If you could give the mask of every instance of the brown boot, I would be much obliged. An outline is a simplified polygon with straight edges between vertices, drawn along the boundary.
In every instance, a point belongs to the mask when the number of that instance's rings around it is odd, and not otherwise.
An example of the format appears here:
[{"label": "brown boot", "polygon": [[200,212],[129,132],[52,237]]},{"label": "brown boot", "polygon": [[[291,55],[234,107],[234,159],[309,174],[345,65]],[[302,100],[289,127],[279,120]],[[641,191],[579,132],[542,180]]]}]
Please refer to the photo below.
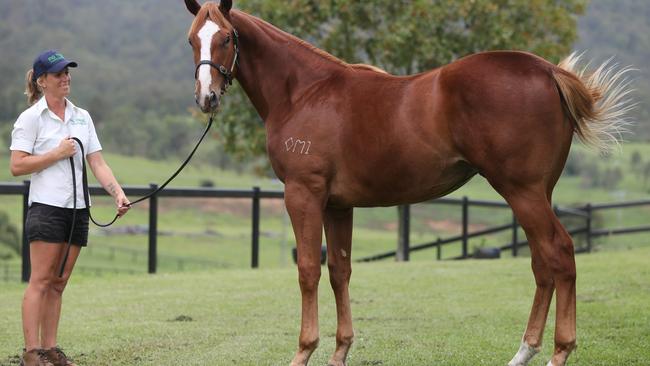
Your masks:
[{"label": "brown boot", "polygon": [[54,366],[48,359],[45,355],[42,349],[34,349],[29,351],[24,350],[21,360],[20,365],[23,366]]},{"label": "brown boot", "polygon": [[55,347],[44,351],[44,353],[47,358],[52,364],[54,366],[76,366],[64,353],[59,347]]}]

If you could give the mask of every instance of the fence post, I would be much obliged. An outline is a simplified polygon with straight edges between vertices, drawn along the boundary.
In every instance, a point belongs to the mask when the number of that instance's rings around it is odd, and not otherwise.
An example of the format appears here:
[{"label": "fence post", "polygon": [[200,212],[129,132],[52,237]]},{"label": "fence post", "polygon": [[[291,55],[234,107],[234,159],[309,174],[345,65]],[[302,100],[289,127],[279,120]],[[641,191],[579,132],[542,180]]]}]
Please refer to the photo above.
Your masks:
[{"label": "fence post", "polygon": [[399,223],[398,224],[398,247],[396,253],[396,261],[409,261],[410,241],[410,205],[399,205],[398,208]]},{"label": "fence post", "polygon": [[468,255],[468,209],[469,204],[467,196],[463,196],[462,203],[462,257],[467,259]]},{"label": "fence post", "polygon": [[[149,200],[149,228],[148,265],[148,273],[155,274],[157,270],[157,215],[158,199],[157,195],[153,195]],[[150,184],[150,188],[153,192],[158,188],[157,184]]]},{"label": "fence post", "polygon": [[592,250],[591,234],[592,226],[592,208],[591,203],[588,203],[585,208],[586,214],[587,212],[586,225],[586,233],[587,251],[590,253]]},{"label": "fence post", "polygon": [[437,250],[436,255],[438,261],[442,260],[441,259],[441,240],[438,236],[437,240],[437,244],[436,249]]},{"label": "fence post", "polygon": [[259,268],[259,237],[260,215],[260,187],[253,187],[252,214],[252,241],[251,268]]},{"label": "fence post", "polygon": [[30,263],[30,249],[28,239],[26,233],[26,224],[25,226],[29,204],[29,199],[30,181],[26,180],[27,181],[23,181],[24,186],[23,199],[23,205],[22,246],[22,282],[28,282],[30,277],[31,272]]},{"label": "fence post", "polygon": [[518,225],[516,217],[513,211],[512,224],[512,256],[517,258],[518,254]]}]

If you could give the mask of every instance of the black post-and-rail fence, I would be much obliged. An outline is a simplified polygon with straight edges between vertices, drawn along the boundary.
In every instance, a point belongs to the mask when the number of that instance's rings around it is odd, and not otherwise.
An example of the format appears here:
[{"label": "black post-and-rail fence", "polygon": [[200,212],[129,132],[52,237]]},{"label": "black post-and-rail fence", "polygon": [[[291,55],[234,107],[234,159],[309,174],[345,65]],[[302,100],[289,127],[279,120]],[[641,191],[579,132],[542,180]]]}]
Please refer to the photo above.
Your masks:
[{"label": "black post-and-rail fence", "polygon": [[[356,262],[368,262],[391,258],[401,261],[408,261],[411,252],[436,248],[437,258],[441,259],[441,248],[452,243],[461,242],[461,255],[449,259],[464,259],[473,257],[468,248],[469,239],[506,231],[512,231],[512,240],[498,247],[498,251],[511,251],[512,256],[517,256],[521,247],[527,246],[527,240],[520,240],[518,235],[519,227],[513,214],[511,222],[470,232],[470,207],[485,207],[499,209],[510,209],[507,203],[496,201],[474,200],[464,197],[460,199],[450,198],[441,198],[421,203],[426,204],[450,205],[461,206],[462,217],[461,234],[445,238],[439,238],[432,242],[410,245],[410,205],[398,206],[399,226],[396,250],[357,259]],[[266,191],[254,186],[251,190],[239,189],[191,188],[167,188],[151,198],[149,205],[148,246],[148,273],[156,273],[157,269],[158,203],[158,197],[195,198],[226,198],[247,199],[251,201],[252,208],[251,225],[251,268],[259,268],[260,206],[261,199],[283,199],[284,195],[282,191],[272,190]],[[633,227],[608,229],[596,229],[591,225],[596,211],[643,206],[650,206],[650,200],[640,200],[616,203],[598,204],[587,204],[578,208],[553,207],[559,217],[568,216],[577,217],[584,225],[567,229],[571,235],[585,234],[585,246],[575,248],[577,253],[591,252],[593,237],[637,233],[650,231],[650,225]],[[23,199],[23,223],[25,219],[28,205],[29,180],[22,183],[0,183],[0,195],[21,195]],[[26,241],[23,224],[22,247],[22,280],[26,282],[29,278],[29,245]],[[158,187],[154,183],[149,186],[128,186],[122,187],[127,195],[133,197],[144,196]],[[12,279],[15,271],[11,270],[9,264],[0,269],[0,278]],[[103,188],[96,186],[89,186],[90,195],[107,195]]]}]

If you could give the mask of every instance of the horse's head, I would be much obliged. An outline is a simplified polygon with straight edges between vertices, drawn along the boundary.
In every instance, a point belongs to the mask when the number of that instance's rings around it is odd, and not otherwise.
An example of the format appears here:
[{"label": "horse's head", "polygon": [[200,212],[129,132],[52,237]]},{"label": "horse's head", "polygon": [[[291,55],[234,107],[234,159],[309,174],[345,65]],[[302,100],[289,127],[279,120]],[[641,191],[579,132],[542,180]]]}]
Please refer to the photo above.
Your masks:
[{"label": "horse's head", "polygon": [[202,6],[195,0],[185,0],[186,7],[195,17],[188,34],[188,40],[193,49],[194,59],[196,65],[195,72],[196,87],[195,92],[196,102],[204,113],[217,111],[221,97],[232,83],[233,75],[238,55],[238,35],[230,21],[230,10],[232,6],[232,0],[221,0],[219,5],[212,2],[207,2]]}]

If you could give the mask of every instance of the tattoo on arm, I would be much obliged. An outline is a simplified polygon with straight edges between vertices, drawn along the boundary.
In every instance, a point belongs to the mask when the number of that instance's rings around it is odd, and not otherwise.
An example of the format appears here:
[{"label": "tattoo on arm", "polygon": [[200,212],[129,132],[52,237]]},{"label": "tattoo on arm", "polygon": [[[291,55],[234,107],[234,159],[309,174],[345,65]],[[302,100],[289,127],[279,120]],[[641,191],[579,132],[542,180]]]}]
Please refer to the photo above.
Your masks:
[{"label": "tattoo on arm", "polygon": [[117,191],[114,183],[112,182],[108,184],[107,189],[112,196],[115,196],[117,193]]}]

